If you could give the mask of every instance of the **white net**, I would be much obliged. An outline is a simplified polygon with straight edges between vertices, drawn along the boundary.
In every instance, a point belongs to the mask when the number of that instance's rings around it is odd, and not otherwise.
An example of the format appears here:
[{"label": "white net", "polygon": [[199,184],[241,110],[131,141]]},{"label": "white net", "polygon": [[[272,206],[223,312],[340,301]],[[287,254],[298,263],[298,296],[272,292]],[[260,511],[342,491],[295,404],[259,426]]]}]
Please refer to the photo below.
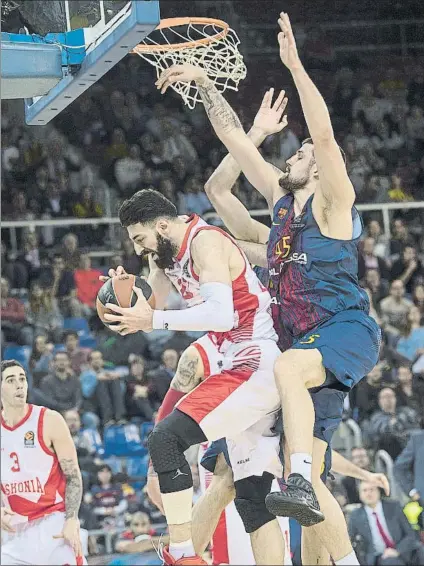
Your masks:
[{"label": "white net", "polygon": [[[143,40],[133,51],[146,60],[156,68],[157,77],[166,69],[174,65],[183,64],[190,64],[202,67],[220,92],[227,89],[238,90],[238,83],[246,77],[247,71],[241,54],[238,49],[240,41],[235,31],[228,27],[224,27],[215,21],[205,22],[190,21],[183,24],[176,19],[176,24],[157,29]],[[197,102],[202,102],[197,87],[194,83],[175,82],[171,86],[182,98],[188,107],[193,109]]]}]

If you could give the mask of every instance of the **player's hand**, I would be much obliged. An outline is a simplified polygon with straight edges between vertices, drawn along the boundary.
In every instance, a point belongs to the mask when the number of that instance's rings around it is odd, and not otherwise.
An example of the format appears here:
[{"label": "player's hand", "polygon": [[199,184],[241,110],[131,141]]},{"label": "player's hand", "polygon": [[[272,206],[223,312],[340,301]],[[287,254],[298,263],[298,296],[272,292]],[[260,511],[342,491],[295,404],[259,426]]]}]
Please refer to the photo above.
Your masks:
[{"label": "player's hand", "polygon": [[133,307],[123,308],[113,304],[107,303],[105,307],[117,314],[106,313],[104,316],[106,322],[117,322],[121,324],[109,326],[110,330],[125,336],[125,335],[135,333],[139,331],[150,332],[153,330],[153,311],[143,294],[142,290],[134,286],[133,290],[137,297],[137,302]]},{"label": "player's hand", "polygon": [[278,21],[281,31],[278,35],[278,40],[280,48],[280,57],[284,65],[291,71],[295,70],[302,67],[302,64],[299,57],[293,32],[289,18],[287,14],[281,11],[280,17]]},{"label": "player's hand", "polygon": [[394,558],[399,556],[399,552],[395,549],[391,548],[386,548],[383,553],[382,558],[388,558],[392,557]]},{"label": "player's hand", "polygon": [[148,475],[146,487],[146,492],[150,500],[160,511],[165,516],[160,490],[158,477],[155,475]]},{"label": "player's hand", "polygon": [[182,82],[187,83],[194,81],[200,84],[208,79],[206,72],[200,67],[188,64],[176,65],[172,66],[163,72],[155,83],[157,88],[161,90],[161,94],[164,94],[168,88],[172,84],[176,82]]},{"label": "player's hand", "polygon": [[288,125],[287,116],[284,116],[282,120],[280,120],[287,106],[288,100],[285,96],[285,91],[282,90],[273,105],[274,88],[270,88],[265,94],[260,108],[254,120],[254,127],[262,131],[266,136],[280,132]]},{"label": "player's hand", "polygon": [[377,473],[367,472],[366,476],[366,481],[383,490],[386,496],[390,496],[390,485],[388,479],[385,474],[381,473]]},{"label": "player's hand", "polygon": [[83,554],[81,541],[80,534],[80,524],[78,518],[70,518],[65,521],[64,526],[61,533],[52,537],[55,539],[64,539],[66,543],[70,545],[74,552],[77,557],[82,556]]},{"label": "player's hand", "polygon": [[10,533],[14,533],[15,529],[10,525],[11,517],[17,514],[9,508],[5,507],[1,507],[1,530],[3,530]]},{"label": "player's hand", "polygon": [[116,276],[126,274],[125,268],[121,266],[117,266],[116,270],[113,269],[109,269],[108,274],[107,276],[99,276],[99,280],[104,282],[111,278],[112,278]]}]

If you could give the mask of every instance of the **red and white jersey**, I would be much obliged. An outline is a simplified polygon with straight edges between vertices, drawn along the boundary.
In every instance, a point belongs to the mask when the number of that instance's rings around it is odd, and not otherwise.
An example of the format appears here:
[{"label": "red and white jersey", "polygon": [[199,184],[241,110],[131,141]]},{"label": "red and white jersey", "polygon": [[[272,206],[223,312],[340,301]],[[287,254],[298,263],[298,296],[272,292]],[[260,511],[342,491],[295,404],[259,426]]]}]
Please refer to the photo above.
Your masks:
[{"label": "red and white jersey", "polygon": [[34,405],[28,405],[28,411],[25,417],[14,427],[9,427],[2,418],[1,423],[1,490],[3,503],[20,516],[14,518],[14,523],[34,520],[54,512],[65,510],[64,502],[66,482],[64,475],[60,467],[56,454],[47,447],[43,438],[43,425],[46,408]]},{"label": "red and white jersey", "polygon": [[165,269],[165,273],[186,302],[189,308],[204,302],[200,292],[199,276],[194,272],[191,251],[191,244],[193,240],[200,231],[209,230],[218,231],[233,242],[242,256],[245,263],[245,268],[238,278],[232,282],[234,309],[234,326],[232,330],[224,333],[211,332],[208,334],[214,337],[218,346],[225,344],[238,343],[259,340],[277,340],[270,309],[271,303],[271,298],[267,290],[260,282],[250,265],[246,257],[231,236],[219,228],[209,225],[197,215],[192,215],[188,221],[188,225],[184,240],[180,250],[174,261],[174,267],[170,269]]}]

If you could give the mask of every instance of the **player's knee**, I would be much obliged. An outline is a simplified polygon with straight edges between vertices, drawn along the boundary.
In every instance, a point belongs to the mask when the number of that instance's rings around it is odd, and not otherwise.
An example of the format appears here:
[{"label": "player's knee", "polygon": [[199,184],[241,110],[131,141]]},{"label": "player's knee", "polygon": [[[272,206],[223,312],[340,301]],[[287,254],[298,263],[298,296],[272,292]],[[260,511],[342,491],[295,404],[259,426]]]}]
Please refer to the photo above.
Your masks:
[{"label": "player's knee", "polygon": [[254,532],[269,522],[274,520],[275,516],[268,511],[265,504],[265,497],[269,492],[272,484],[273,476],[268,473],[264,473],[262,477],[252,476],[235,482],[235,486],[236,496],[234,501],[237,510],[243,523],[245,530],[249,534]]}]

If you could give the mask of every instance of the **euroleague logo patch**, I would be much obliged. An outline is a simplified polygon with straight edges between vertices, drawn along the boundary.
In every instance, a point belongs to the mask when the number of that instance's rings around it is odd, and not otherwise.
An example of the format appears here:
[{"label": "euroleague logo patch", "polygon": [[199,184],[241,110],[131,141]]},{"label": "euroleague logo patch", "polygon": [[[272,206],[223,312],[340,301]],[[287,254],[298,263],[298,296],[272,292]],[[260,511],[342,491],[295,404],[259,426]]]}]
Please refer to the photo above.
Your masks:
[{"label": "euroleague logo patch", "polygon": [[35,435],[33,431],[29,431],[25,433],[24,438],[24,446],[27,447],[34,447],[34,445]]}]

